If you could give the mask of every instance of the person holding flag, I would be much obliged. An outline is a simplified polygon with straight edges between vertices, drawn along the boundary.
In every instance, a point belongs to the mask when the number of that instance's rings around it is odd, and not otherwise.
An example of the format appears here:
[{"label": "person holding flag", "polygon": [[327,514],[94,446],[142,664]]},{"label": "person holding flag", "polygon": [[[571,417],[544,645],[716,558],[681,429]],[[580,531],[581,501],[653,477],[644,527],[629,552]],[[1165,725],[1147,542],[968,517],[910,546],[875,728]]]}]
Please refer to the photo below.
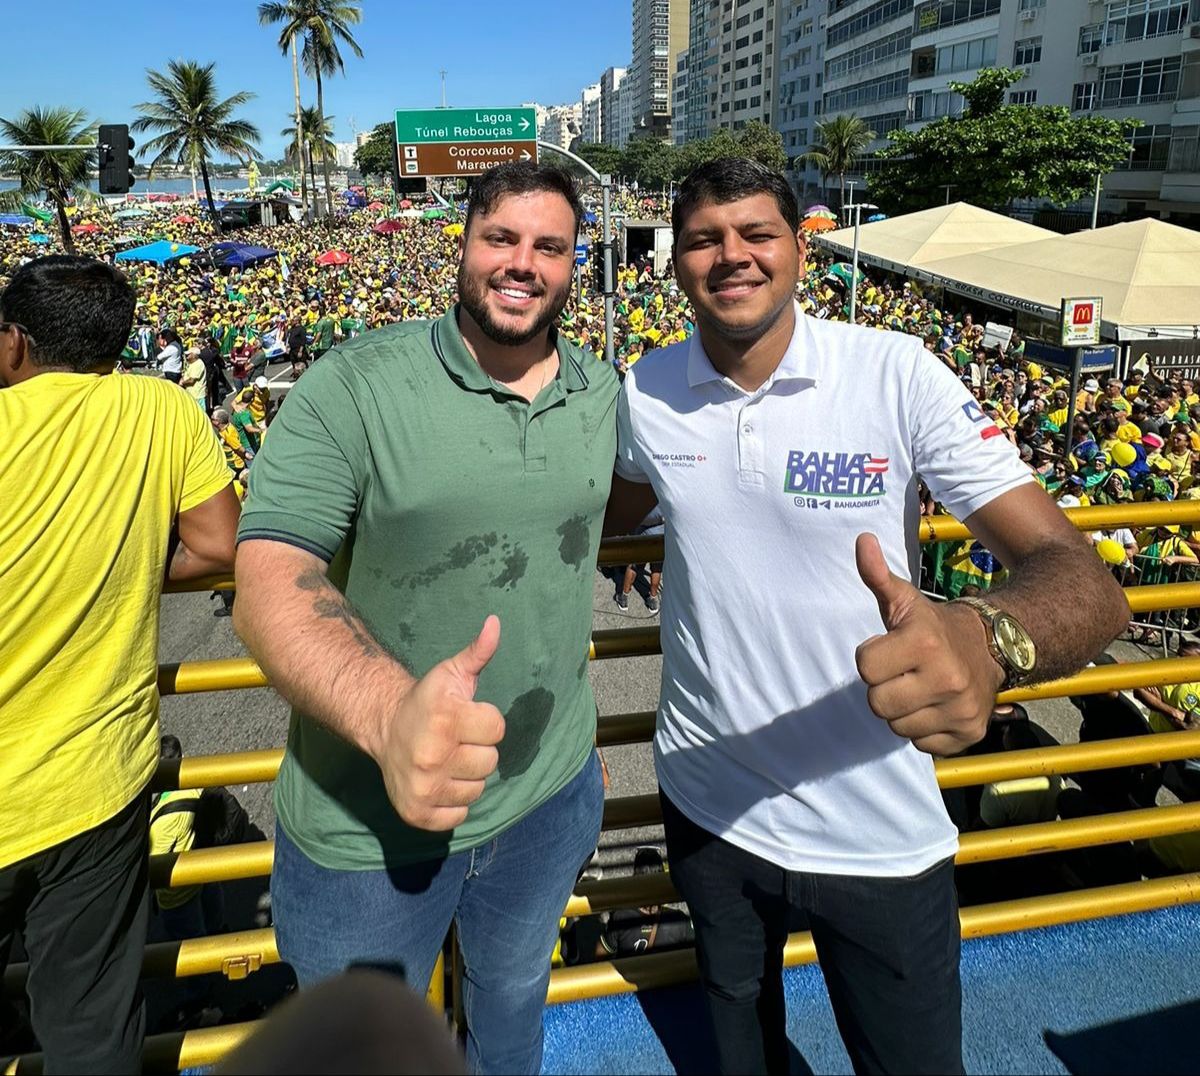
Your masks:
[{"label": "person holding flag", "polygon": [[[1042,490],[1010,440],[989,436],[972,397],[952,371],[925,350],[919,338],[806,317],[793,299],[807,249],[794,196],[783,177],[749,160],[727,158],[698,167],[680,188],[672,212],[675,272],[696,313],[697,333],[689,341],[649,353],[627,373],[618,407],[618,457],[605,530],[623,533],[657,500],[666,522],[662,623],[663,677],[654,745],[671,873],[694,918],[699,961],[722,1072],[788,1072],[782,963],[791,913],[807,914],[838,1024],[856,1072],[962,1072],[959,928],[953,872],[957,835],[940,797],[932,756],[955,754],[983,737],[1000,688],[1071,673],[1099,653],[1129,622],[1129,604],[1105,566]],[[986,596],[936,604],[918,591],[918,478],[1009,570],[1009,579]],[[1072,579],[1072,602],[1060,601],[1063,578]]]}]

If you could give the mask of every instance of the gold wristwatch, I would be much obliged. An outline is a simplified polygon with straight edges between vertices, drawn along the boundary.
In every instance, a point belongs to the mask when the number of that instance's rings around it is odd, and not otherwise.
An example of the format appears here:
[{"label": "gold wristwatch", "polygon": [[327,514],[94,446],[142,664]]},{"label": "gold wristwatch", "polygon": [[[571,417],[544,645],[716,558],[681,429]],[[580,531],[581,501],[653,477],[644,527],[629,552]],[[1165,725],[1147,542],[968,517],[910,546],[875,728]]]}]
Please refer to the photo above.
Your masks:
[{"label": "gold wristwatch", "polygon": [[1001,667],[1005,674],[1000,690],[1006,690],[1026,682],[1031,678],[1036,665],[1036,647],[1028,632],[1014,617],[979,597],[965,597],[956,599],[953,603],[966,605],[976,612],[984,623],[989,651],[992,657]]}]

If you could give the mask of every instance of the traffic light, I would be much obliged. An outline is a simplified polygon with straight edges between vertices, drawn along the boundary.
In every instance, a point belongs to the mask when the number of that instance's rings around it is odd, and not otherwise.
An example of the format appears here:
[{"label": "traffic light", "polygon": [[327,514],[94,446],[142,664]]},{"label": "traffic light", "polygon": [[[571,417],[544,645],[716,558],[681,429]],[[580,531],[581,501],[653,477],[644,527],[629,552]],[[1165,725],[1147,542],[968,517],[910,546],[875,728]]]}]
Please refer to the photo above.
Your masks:
[{"label": "traffic light", "polygon": [[128,125],[106,124],[100,126],[98,132],[99,186],[100,194],[125,194],[134,184],[133,168],[136,163],[130,156],[135,144],[129,133]]}]

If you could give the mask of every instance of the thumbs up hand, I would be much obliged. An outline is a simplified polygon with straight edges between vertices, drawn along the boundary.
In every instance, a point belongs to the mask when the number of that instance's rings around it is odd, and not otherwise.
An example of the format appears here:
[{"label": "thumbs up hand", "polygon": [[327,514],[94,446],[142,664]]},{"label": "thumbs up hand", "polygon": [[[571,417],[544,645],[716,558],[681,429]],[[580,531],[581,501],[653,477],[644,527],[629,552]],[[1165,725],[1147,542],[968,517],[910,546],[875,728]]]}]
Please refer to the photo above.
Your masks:
[{"label": "thumbs up hand", "polygon": [[494,705],[473,701],[478,679],[499,646],[500,622],[495,615],[487,617],[478,636],[457,654],[437,664],[407,690],[391,718],[385,724],[373,753],[383,776],[388,795],[401,818],[411,826],[430,831],[448,831],[466,820],[468,806],[482,795],[486,778],[498,767],[498,745],[505,733],[505,720]]},{"label": "thumbs up hand", "polygon": [[885,633],[865,640],[856,650],[856,663],[861,678],[868,688],[868,703],[875,714],[887,722],[897,735],[910,739],[918,749],[933,755],[953,755],[984,737],[1004,672],[988,651],[986,628],[974,611],[964,606],[932,602],[907,580],[891,573],[875,535],[861,534],[856,541],[856,559],[859,576],[877,600]]}]

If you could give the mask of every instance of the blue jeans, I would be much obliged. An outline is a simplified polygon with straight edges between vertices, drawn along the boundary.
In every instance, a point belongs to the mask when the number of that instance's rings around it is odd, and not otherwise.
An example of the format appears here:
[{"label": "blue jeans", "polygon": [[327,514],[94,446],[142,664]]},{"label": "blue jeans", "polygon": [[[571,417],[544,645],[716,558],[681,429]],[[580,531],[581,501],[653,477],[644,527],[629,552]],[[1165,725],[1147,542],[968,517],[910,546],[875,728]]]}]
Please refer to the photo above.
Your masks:
[{"label": "blue jeans", "polygon": [[452,920],[456,922],[463,961],[463,999],[468,1027],[467,1058],[473,1073],[539,1073],[542,1059],[542,1017],[560,916],[580,871],[598,844],[604,790],[597,754],[592,752],[578,775],[549,800],[485,845],[438,860],[374,871],[331,870],[313,863],[277,826],[271,902],[280,954],[293,968],[302,989],[336,975],[352,965],[401,967],[411,987],[424,992]]}]

